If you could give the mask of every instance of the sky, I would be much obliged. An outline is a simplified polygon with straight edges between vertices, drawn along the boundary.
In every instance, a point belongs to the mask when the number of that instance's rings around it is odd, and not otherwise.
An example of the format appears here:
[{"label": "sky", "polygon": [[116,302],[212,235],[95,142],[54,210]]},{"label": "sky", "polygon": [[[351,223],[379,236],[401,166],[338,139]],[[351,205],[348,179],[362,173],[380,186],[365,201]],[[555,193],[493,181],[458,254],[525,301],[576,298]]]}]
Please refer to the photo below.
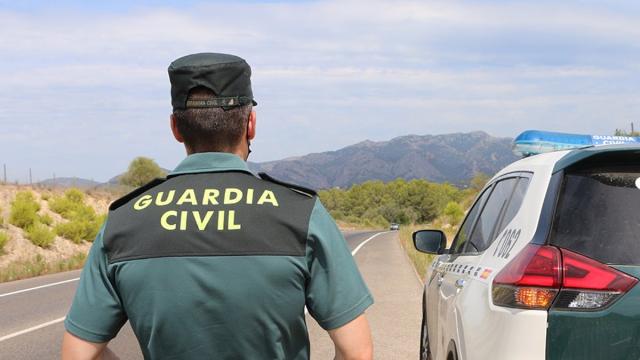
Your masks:
[{"label": "sky", "polygon": [[617,128],[628,129],[634,120],[640,128],[640,3],[632,1],[376,1],[127,1],[0,1],[0,163],[7,165],[8,180],[26,182],[31,168],[34,181],[52,177],[77,176],[103,182],[124,171],[134,156],[148,156],[170,170],[185,156],[183,147],[174,140],[169,130],[170,94],[167,67],[176,58],[196,52],[220,52],[240,55],[251,65],[258,126],[250,160],[260,162],[337,149],[365,140],[381,141],[408,134],[441,134],[481,130],[495,136],[512,137],[527,129],[610,135]]}]

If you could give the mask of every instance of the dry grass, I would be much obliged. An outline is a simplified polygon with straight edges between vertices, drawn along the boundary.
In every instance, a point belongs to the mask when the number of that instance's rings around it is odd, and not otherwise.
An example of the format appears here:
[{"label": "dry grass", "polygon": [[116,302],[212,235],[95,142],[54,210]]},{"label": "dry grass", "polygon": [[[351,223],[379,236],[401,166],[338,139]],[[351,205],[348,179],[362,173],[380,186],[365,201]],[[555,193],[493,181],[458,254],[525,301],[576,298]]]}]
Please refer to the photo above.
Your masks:
[{"label": "dry grass", "polygon": [[53,273],[78,269],[82,267],[86,259],[86,253],[77,253],[68,258],[54,262],[47,262],[42,256],[38,255],[30,260],[25,260],[13,262],[9,264],[0,270],[0,282],[4,282],[17,280]]},{"label": "dry grass", "polygon": [[6,232],[2,230],[0,230],[0,255],[4,254],[4,248],[5,244],[9,241],[9,234]]}]

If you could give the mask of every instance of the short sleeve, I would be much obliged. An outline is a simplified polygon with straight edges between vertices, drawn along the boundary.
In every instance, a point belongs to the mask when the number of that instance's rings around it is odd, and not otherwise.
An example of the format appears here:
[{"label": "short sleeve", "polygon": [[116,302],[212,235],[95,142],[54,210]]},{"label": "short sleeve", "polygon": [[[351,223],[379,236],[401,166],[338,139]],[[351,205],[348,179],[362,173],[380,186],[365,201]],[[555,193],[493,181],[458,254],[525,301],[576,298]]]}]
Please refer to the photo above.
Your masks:
[{"label": "short sleeve", "polygon": [[364,312],[367,308],[373,304],[373,299],[357,267],[350,251],[342,234],[331,217],[318,199],[310,216],[306,255],[310,276],[306,291],[306,306],[312,317],[326,330],[334,329],[342,326],[353,320]]},{"label": "short sleeve", "polygon": [[108,274],[107,259],[102,240],[104,229],[104,225],[92,246],[82,272],[71,308],[64,322],[66,330],[77,337],[90,342],[101,343],[109,341],[116,335],[127,319],[116,290]]}]

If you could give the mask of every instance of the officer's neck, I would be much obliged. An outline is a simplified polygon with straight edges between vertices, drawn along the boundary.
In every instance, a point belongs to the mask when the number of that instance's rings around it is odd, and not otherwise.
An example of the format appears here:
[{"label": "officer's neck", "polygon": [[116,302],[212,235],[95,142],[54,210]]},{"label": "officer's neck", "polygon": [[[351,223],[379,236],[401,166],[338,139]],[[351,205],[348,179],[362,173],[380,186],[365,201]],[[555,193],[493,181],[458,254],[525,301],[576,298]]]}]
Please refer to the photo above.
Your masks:
[{"label": "officer's neck", "polygon": [[187,155],[190,155],[198,153],[212,152],[216,152],[229,153],[235,155],[239,157],[245,161],[247,161],[248,157],[248,149],[246,145],[244,145],[244,148],[240,147],[238,147],[235,149],[227,151],[215,151],[207,149],[192,149],[188,147],[185,146]]}]

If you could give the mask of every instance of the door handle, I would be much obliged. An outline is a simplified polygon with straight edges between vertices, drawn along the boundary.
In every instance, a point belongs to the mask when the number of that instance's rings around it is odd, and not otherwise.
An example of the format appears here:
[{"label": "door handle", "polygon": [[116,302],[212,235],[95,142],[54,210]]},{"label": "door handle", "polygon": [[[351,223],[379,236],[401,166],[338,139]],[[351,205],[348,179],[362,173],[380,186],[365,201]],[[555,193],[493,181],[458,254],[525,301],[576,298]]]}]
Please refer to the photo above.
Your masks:
[{"label": "door handle", "polygon": [[444,280],[444,276],[441,274],[440,273],[437,281],[437,286],[440,287],[441,287],[442,284]]},{"label": "door handle", "polygon": [[464,286],[466,282],[464,279],[457,279],[455,283],[455,287],[458,289],[462,289]]}]

